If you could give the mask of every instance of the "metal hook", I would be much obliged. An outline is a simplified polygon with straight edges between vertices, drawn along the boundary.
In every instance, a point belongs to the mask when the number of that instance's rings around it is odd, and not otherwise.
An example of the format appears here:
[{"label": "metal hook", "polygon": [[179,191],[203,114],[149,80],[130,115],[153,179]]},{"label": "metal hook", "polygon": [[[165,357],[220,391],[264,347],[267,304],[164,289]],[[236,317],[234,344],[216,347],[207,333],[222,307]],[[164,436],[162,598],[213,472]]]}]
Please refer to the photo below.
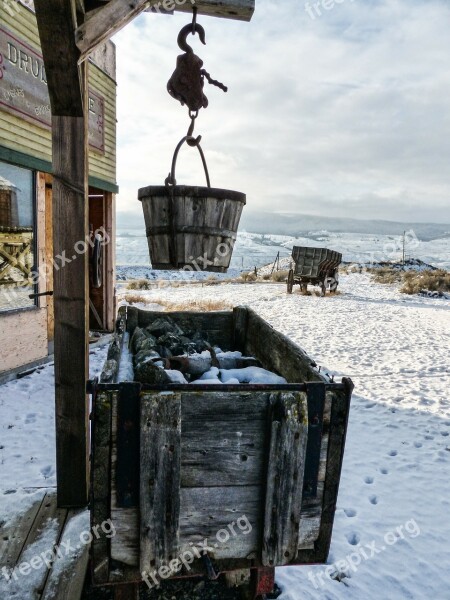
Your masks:
[{"label": "metal hook", "polygon": [[193,53],[193,50],[191,46],[187,44],[187,35],[194,33],[198,33],[200,41],[206,46],[205,35],[205,30],[200,24],[195,23],[184,26],[181,30],[178,36],[177,42],[180,49],[187,53]]},{"label": "metal hook", "polygon": [[197,20],[197,16],[198,10],[196,6],[193,7],[193,11],[192,30],[192,35],[196,35],[194,34],[196,33],[195,28]]}]

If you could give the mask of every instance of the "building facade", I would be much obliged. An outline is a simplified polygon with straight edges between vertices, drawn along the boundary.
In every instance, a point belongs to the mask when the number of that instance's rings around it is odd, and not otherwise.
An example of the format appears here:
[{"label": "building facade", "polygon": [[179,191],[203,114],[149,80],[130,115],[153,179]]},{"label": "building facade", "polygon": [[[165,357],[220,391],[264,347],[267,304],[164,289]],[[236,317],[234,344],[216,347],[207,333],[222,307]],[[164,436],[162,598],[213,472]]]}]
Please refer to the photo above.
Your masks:
[{"label": "building facade", "polygon": [[114,273],[116,172],[116,97],[115,46],[110,41],[93,54],[89,61],[89,236],[61,256],[54,256],[52,238],[52,182],[51,113],[44,64],[42,58],[36,21],[31,0],[21,2],[15,1],[0,4],[0,374],[34,363],[47,357],[53,347],[53,271],[74,260],[79,260],[84,253],[89,253],[90,271],[90,289],[89,316],[91,329],[109,331],[113,330],[115,315]]}]

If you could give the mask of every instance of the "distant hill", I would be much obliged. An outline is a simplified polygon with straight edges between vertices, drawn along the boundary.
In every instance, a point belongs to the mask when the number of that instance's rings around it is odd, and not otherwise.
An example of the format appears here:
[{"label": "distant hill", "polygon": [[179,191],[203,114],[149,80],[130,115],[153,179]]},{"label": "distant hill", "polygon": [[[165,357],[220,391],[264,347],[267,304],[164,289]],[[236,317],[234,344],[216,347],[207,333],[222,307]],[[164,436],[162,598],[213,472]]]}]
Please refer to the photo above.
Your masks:
[{"label": "distant hill", "polygon": [[308,233],[326,230],[331,232],[388,235],[400,235],[405,230],[414,230],[418,238],[425,241],[450,237],[450,224],[399,222],[384,220],[364,220],[345,218],[322,217],[298,214],[258,212],[244,210],[239,228],[255,233],[283,234],[301,237]]},{"label": "distant hill", "polygon": [[[244,208],[239,229],[253,233],[289,235],[295,237],[311,237],[307,234],[324,230],[339,233],[354,233],[398,236],[402,234],[404,230],[414,230],[418,238],[425,241],[450,237],[450,224],[399,222],[384,220],[364,220],[345,218],[322,217],[292,213],[275,213],[251,211]],[[117,212],[117,226],[121,231],[129,229],[145,231],[144,219],[142,214],[133,212]]]}]

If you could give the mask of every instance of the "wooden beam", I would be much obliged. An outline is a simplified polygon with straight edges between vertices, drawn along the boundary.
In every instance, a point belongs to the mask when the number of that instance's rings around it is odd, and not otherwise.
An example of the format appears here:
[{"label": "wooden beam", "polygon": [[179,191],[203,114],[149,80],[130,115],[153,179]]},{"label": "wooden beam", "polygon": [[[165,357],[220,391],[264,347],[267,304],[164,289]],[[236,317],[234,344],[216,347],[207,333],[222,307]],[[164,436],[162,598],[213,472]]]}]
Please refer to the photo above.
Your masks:
[{"label": "wooden beam", "polygon": [[48,88],[53,115],[79,117],[83,117],[83,107],[78,65],[79,52],[73,40],[74,24],[72,6],[70,0],[35,0],[34,4],[48,84]]},{"label": "wooden beam", "polygon": [[84,116],[84,109],[87,105],[87,63],[79,70],[77,64],[79,53],[74,40],[75,18],[74,3],[70,0],[35,0],[36,14],[46,70],[52,110],[53,180],[54,298],[55,332],[54,344],[55,364],[55,386],[58,504],[61,508],[86,506],[88,495],[89,459],[89,404],[85,389],[88,373],[88,255],[78,250],[88,234],[88,120]]},{"label": "wooden beam", "polygon": [[54,271],[55,359],[56,425],[58,504],[62,506],[85,506],[88,497],[89,455],[89,408],[85,388],[88,377],[88,274],[87,253],[77,254],[74,249],[79,241],[85,239],[88,228],[87,203],[87,165],[88,139],[83,117],[53,117],[53,165],[54,173],[53,194],[54,256],[66,256],[71,262]]},{"label": "wooden beam", "polygon": [[91,17],[87,16],[87,21],[75,30],[75,40],[80,53],[80,61],[85,60],[94,49],[111,37],[143,11],[162,12],[166,13],[174,10],[186,12],[192,12],[192,6],[197,6],[198,14],[247,21],[251,20],[255,6],[255,0],[194,0],[165,0],[130,0],[126,3],[122,0],[111,0],[106,6],[95,11]]}]

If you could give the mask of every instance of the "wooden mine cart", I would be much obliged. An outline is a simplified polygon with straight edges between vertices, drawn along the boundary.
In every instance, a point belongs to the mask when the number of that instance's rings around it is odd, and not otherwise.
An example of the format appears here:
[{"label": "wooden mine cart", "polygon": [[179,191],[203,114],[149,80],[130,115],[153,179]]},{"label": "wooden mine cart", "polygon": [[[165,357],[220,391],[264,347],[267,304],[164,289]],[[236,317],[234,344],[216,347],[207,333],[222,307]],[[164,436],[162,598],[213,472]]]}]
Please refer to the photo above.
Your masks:
[{"label": "wooden mine cart", "polygon": [[338,286],[338,268],[342,260],[342,254],[325,248],[305,247],[294,246],[292,255],[295,265],[294,269],[290,269],[288,276],[287,287],[287,293],[292,294],[294,284],[299,284],[302,292],[306,292],[308,284],[316,285],[320,286],[323,297],[328,287],[332,293],[336,291]]},{"label": "wooden mine cart", "polygon": [[[325,562],[328,556],[341,470],[352,389],[351,379],[336,384],[320,373],[313,361],[296,345],[248,308],[240,307],[232,311],[208,313],[164,313],[184,329],[189,327],[208,335],[208,341],[224,350],[238,350],[259,360],[263,367],[285,377],[287,385],[218,385],[172,384],[161,386],[117,381],[118,367],[112,383],[88,382],[93,398],[93,438],[91,510],[93,528],[111,518],[116,533],[112,538],[95,537],[92,546],[93,581],[97,584],[119,584],[170,577],[203,576],[214,578],[221,573],[236,573],[251,589],[252,599],[273,591],[275,566]],[[125,333],[149,326],[161,313],[122,307],[108,358],[119,363]],[[207,553],[188,559],[207,543]]]}]

